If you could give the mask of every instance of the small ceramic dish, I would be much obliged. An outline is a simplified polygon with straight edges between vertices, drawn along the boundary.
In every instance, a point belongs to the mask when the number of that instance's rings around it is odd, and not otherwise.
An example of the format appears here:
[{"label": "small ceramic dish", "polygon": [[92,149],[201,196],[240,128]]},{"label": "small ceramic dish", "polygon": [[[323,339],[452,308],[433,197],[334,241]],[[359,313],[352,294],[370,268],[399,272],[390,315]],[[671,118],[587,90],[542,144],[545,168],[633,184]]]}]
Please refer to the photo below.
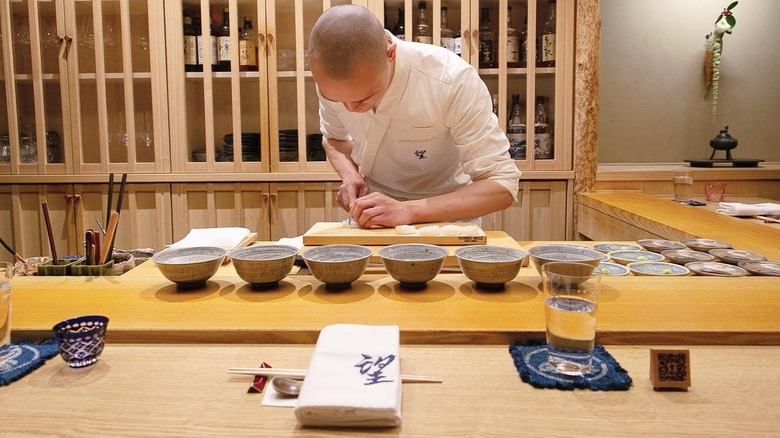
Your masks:
[{"label": "small ceramic dish", "polygon": [[708,252],[723,262],[733,264],[735,265],[743,261],[767,261],[766,257],[760,254],[753,252],[743,250],[729,249],[713,249]]},{"label": "small ceramic dish", "polygon": [[194,288],[203,286],[218,270],[227,254],[227,250],[217,247],[190,247],[186,248],[169,249],[156,253],[151,259],[167,279],[175,283],[181,288]]},{"label": "small ceramic dish", "polygon": [[621,264],[610,262],[602,262],[597,266],[596,270],[600,272],[602,276],[624,276],[629,275],[630,271],[627,267]]},{"label": "small ceramic dish", "polygon": [[643,248],[641,246],[636,244],[630,243],[619,243],[607,242],[605,243],[598,243],[593,245],[593,248],[597,250],[602,252],[607,253],[611,251],[626,250],[640,250]]},{"label": "small ceramic dish", "polygon": [[529,249],[528,253],[539,275],[541,275],[543,265],[549,262],[569,262],[586,263],[595,267],[600,263],[609,259],[605,254],[588,246],[576,244],[544,244],[535,246]]},{"label": "small ceramic dish", "polygon": [[464,275],[475,283],[479,289],[500,290],[504,288],[505,284],[517,276],[523,263],[528,256],[526,252],[518,249],[493,245],[471,245],[458,248],[453,252]]},{"label": "small ceramic dish", "polygon": [[706,252],[712,249],[728,249],[733,247],[730,243],[711,239],[697,238],[689,239],[681,240],[681,242],[690,248],[697,251]]},{"label": "small ceramic dish", "polygon": [[708,253],[690,249],[682,249],[680,250],[667,250],[661,251],[662,255],[672,262],[682,265],[691,262],[700,261],[698,262],[711,261],[716,257]]},{"label": "small ceramic dish", "polygon": [[768,261],[743,261],[738,263],[738,266],[746,270],[754,275],[765,276],[780,276],[780,262]]},{"label": "small ceramic dish", "polygon": [[660,262],[665,260],[664,256],[658,253],[641,250],[638,251],[628,250],[626,251],[612,251],[607,254],[616,262],[625,265],[632,262],[644,262],[649,261]]},{"label": "small ceramic dish", "polygon": [[628,269],[635,275],[640,276],[683,276],[690,275],[691,271],[687,268],[674,263],[662,262],[632,262],[627,265]]},{"label": "small ceramic dish", "polygon": [[664,250],[683,249],[687,248],[684,243],[675,241],[659,239],[643,239],[635,241],[646,250],[659,253]]},{"label": "small ceramic dish", "polygon": [[700,275],[709,276],[736,277],[745,276],[749,274],[746,270],[740,267],[728,264],[711,261],[706,262],[690,262],[684,266],[694,273]]}]

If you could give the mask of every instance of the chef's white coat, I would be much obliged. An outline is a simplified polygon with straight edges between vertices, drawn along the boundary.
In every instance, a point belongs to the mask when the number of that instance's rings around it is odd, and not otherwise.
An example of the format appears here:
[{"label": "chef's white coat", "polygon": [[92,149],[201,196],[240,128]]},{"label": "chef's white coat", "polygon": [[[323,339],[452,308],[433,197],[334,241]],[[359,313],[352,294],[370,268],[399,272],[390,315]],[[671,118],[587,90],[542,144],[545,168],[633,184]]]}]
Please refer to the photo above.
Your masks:
[{"label": "chef's white coat", "polygon": [[432,45],[402,41],[387,33],[398,46],[394,75],[386,93],[374,110],[363,113],[349,112],[342,103],[320,98],[321,131],[325,137],[340,140],[353,139],[354,146],[351,156],[371,189],[399,200],[419,199],[451,192],[476,180],[491,179],[505,187],[517,201],[520,172],[508,153],[509,143],[492,110],[492,99],[486,86],[472,66],[449,50]]}]

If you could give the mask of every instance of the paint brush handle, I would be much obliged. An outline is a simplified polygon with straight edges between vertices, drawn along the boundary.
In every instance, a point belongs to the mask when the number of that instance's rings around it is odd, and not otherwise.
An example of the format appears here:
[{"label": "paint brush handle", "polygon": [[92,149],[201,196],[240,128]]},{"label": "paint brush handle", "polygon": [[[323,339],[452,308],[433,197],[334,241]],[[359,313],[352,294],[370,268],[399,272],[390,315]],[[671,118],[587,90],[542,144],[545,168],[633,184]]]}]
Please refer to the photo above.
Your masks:
[{"label": "paint brush handle", "polygon": [[[115,211],[111,213],[107,227],[107,232],[105,242],[110,242],[113,240],[117,227],[119,216],[118,212]],[[111,250],[111,245],[105,245],[98,264],[103,264],[107,262],[108,257],[110,257],[109,251]]]},{"label": "paint brush handle", "polygon": [[52,265],[58,265],[58,259],[55,242],[49,213],[48,205],[46,201],[42,202],[42,207],[44,215],[45,223],[47,230],[52,256]]},{"label": "paint brush handle", "polygon": [[11,254],[19,261],[26,264],[27,260],[20,255],[1,238],[0,239],[0,244]]}]

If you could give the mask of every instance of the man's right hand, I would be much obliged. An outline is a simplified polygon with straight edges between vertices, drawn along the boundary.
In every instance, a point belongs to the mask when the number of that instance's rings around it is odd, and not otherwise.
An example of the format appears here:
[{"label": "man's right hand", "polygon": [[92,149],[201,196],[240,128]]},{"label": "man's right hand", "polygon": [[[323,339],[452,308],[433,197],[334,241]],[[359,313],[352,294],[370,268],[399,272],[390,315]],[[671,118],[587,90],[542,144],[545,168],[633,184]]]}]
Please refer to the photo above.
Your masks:
[{"label": "man's right hand", "polygon": [[354,179],[344,180],[339,189],[337,197],[337,202],[345,211],[350,212],[355,200],[368,194],[370,189],[364,179],[360,178],[352,178]]}]

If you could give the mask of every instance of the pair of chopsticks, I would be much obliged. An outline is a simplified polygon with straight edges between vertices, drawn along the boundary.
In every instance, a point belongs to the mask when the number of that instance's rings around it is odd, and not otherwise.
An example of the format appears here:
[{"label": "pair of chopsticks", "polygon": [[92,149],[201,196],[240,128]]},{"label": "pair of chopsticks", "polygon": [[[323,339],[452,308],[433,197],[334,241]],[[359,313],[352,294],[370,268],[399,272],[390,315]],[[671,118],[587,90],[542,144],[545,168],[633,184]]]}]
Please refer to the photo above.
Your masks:
[{"label": "pair of chopsticks", "polygon": [[[304,369],[250,368],[235,367],[227,369],[227,374],[239,374],[260,376],[275,377],[302,378],[306,377],[306,370]],[[432,376],[414,375],[402,374],[401,377],[403,383],[442,383],[443,379],[440,377]]]},{"label": "pair of chopsticks", "polygon": [[109,176],[108,198],[106,216],[105,244],[97,264],[102,264],[107,263],[109,257],[112,257],[114,245],[115,236],[123,199],[127,177],[126,173],[122,174],[116,208],[112,212],[112,206],[114,186],[114,175],[112,172]]}]

